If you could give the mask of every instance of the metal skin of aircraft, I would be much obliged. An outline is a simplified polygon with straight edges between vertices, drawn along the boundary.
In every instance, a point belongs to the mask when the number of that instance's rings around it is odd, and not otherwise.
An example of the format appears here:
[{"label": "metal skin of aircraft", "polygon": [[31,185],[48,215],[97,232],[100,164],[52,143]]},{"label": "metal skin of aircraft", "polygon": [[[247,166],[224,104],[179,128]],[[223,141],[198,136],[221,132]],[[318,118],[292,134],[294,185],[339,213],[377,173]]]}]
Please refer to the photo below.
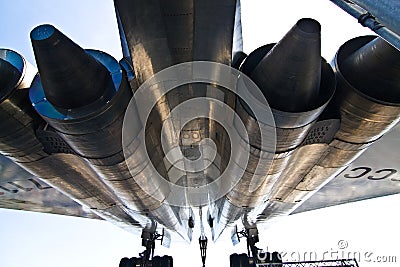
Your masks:
[{"label": "metal skin of aircraft", "polygon": [[[301,18],[278,43],[264,45],[248,55],[243,54],[239,0],[210,0],[192,1],[170,0],[115,0],[114,3],[124,57],[119,61],[101,51],[84,49],[51,24],[35,26],[30,35],[38,71],[14,50],[0,48],[0,158],[1,162],[0,189],[0,207],[60,214],[105,220],[131,232],[141,231],[144,250],[141,258],[123,259],[119,266],[173,266],[171,257],[153,257],[155,241],[161,238],[164,245],[169,245],[169,233],[191,243],[193,228],[199,226],[201,234],[199,241],[204,266],[206,257],[207,238],[204,229],[205,225],[211,229],[211,239],[216,242],[222,233],[236,224],[245,230],[232,232],[233,242],[240,236],[247,238],[250,258],[236,255],[231,256],[231,266],[260,266],[259,250],[255,245],[258,240],[257,224],[279,217],[308,210],[400,192],[399,160],[390,145],[399,141],[400,99],[400,56],[396,24],[389,19],[378,21],[383,11],[368,1],[354,0],[352,16],[361,10],[369,10],[362,23],[376,31],[379,36],[360,36],[341,45],[331,65],[321,57],[321,25],[312,18]],[[373,159],[377,153],[392,153],[390,166]],[[271,254],[272,261],[279,262],[279,255]],[[344,9],[345,2],[333,1]],[[371,184],[379,180],[380,188]]]}]

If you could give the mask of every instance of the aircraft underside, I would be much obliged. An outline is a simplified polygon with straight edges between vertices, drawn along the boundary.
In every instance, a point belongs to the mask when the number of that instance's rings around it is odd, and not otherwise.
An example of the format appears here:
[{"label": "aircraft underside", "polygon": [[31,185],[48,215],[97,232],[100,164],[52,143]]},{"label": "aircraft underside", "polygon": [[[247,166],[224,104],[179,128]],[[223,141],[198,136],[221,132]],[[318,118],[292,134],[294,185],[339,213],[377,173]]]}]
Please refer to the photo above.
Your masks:
[{"label": "aircraft underside", "polygon": [[[396,48],[396,33],[387,29],[382,35],[394,46],[378,36],[364,36],[355,38],[342,45],[331,63],[321,57],[321,24],[312,18],[300,18],[281,40],[258,48],[248,55],[243,52],[239,0],[170,1],[158,0],[114,1],[124,57],[119,62],[105,52],[82,48],[54,26],[47,24],[34,27],[30,36],[38,70],[12,49],[0,49],[0,143],[2,173],[0,188],[0,207],[39,211],[106,220],[131,232],[141,232],[142,243],[145,249],[140,258],[123,259],[120,266],[172,266],[172,258],[153,258],[154,247],[157,240],[168,247],[171,235],[189,242],[198,240],[204,266],[208,239],[216,241],[226,229],[237,225],[232,234],[233,242],[244,237],[248,245],[248,255],[231,255],[231,266],[264,266],[268,263],[282,264],[278,254],[267,254],[271,261],[263,259],[256,245],[258,239],[257,224],[295,212],[302,204],[336,177],[378,140],[395,127],[400,119],[400,53]],[[393,177],[398,169],[381,169],[371,177]],[[372,172],[368,167],[354,168],[350,178]],[[333,266],[357,266],[356,262],[342,263]],[[200,236],[193,236],[193,228],[200,228]],[[385,26],[375,28],[379,36]]]}]

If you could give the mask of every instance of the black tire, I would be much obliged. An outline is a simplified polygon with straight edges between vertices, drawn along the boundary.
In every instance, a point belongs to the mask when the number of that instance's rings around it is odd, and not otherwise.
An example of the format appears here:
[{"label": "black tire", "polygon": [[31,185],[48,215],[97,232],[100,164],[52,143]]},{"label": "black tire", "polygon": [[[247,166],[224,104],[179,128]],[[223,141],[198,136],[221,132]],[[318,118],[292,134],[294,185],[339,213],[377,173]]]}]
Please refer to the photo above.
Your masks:
[{"label": "black tire", "polygon": [[256,264],[251,264],[249,263],[249,259],[248,255],[244,253],[239,255],[235,253],[230,255],[230,267],[254,267],[255,265]]},{"label": "black tire", "polygon": [[252,267],[255,265],[251,265],[249,262],[249,258],[247,254],[244,253],[239,255],[240,259],[240,267]]},{"label": "black tire", "polygon": [[140,265],[141,259],[141,258],[132,257],[130,260],[129,267],[136,267],[136,265]]},{"label": "black tire", "polygon": [[161,267],[173,267],[173,257],[171,256],[163,256],[161,260]]},{"label": "black tire", "polygon": [[230,267],[239,267],[238,261],[239,263],[238,254],[234,253],[236,254],[231,254],[230,257]]},{"label": "black tire", "polygon": [[119,265],[119,267],[130,267],[130,259],[126,257],[125,257],[121,259]]},{"label": "black tire", "polygon": [[151,266],[154,267],[162,267],[162,262],[161,264],[162,258],[158,256],[156,256],[152,258],[151,262]]}]

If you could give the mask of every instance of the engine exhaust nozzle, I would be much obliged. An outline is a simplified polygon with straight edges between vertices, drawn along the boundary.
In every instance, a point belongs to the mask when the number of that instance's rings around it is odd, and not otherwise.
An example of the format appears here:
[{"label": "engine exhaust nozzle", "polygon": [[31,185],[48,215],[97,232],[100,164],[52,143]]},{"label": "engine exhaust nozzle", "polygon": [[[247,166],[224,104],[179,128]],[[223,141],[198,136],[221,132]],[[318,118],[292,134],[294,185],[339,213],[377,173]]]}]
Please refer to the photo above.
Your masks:
[{"label": "engine exhaust nozzle", "polygon": [[250,74],[250,76],[263,92],[271,106],[276,109],[288,112],[297,112],[307,110],[311,103],[317,100],[319,92],[321,73],[321,27],[318,21],[310,18],[302,18],[292,28],[261,60]]},{"label": "engine exhaust nozzle", "polygon": [[45,24],[38,26],[31,31],[31,40],[45,95],[49,102],[58,108],[69,109],[84,107],[96,101],[109,92],[113,85],[112,79],[110,74],[104,66],[82,48],[67,37],[53,26]]}]

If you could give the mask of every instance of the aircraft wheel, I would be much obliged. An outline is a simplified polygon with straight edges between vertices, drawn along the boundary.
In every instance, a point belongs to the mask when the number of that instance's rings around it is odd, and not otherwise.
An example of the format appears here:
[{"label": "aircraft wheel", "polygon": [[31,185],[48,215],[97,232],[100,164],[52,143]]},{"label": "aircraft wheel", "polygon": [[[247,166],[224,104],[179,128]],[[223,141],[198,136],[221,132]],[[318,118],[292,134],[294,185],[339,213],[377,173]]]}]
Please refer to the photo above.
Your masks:
[{"label": "aircraft wheel", "polygon": [[119,267],[129,267],[130,263],[130,259],[125,257],[120,260]]},{"label": "aircraft wheel", "polygon": [[162,259],[162,267],[173,267],[173,257],[171,256],[163,256]]},{"label": "aircraft wheel", "polygon": [[230,255],[230,267],[251,267],[250,263],[249,265],[249,260],[247,254],[241,254],[239,255],[235,253]]}]

